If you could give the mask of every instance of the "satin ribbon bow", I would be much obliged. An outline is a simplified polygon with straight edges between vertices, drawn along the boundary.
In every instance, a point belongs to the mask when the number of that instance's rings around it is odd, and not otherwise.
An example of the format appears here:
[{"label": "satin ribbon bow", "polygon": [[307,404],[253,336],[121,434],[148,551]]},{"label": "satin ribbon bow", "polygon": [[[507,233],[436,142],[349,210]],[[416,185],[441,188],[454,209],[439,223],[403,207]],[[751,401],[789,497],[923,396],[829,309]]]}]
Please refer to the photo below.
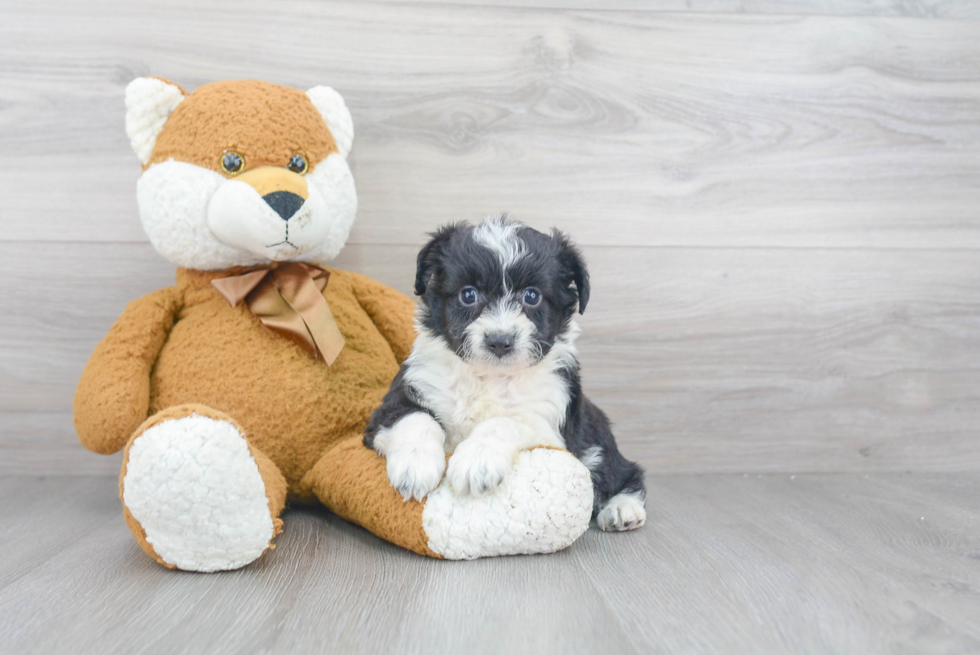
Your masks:
[{"label": "satin ribbon bow", "polygon": [[315,357],[319,354],[329,366],[333,363],[346,344],[323,294],[329,280],[329,272],[304,263],[288,263],[275,268],[262,269],[212,280],[211,284],[233,307],[245,300],[249,309],[264,325],[297,343]]}]

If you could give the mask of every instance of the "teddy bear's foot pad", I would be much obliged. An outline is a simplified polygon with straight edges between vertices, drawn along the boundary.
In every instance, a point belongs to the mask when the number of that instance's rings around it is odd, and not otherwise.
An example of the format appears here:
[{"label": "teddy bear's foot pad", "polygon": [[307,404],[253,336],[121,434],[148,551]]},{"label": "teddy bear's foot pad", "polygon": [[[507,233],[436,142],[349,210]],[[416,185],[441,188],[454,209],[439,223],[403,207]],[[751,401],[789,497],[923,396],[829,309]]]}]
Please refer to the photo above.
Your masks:
[{"label": "teddy bear's foot pad", "polygon": [[588,529],[592,513],[593,489],[589,470],[567,451],[545,448],[539,448],[520,453],[512,471],[493,492],[482,496],[456,495],[447,476],[439,487],[427,496],[422,516],[424,529],[429,538],[428,548],[445,559],[472,559],[480,557],[553,552],[567,547]]},{"label": "teddy bear's foot pad", "polygon": [[165,421],[149,428],[131,443],[122,490],[123,503],[145,532],[146,540],[165,563],[183,570],[207,572],[240,568],[258,558],[269,546],[275,531],[264,482],[246,441],[230,422],[194,415]]}]

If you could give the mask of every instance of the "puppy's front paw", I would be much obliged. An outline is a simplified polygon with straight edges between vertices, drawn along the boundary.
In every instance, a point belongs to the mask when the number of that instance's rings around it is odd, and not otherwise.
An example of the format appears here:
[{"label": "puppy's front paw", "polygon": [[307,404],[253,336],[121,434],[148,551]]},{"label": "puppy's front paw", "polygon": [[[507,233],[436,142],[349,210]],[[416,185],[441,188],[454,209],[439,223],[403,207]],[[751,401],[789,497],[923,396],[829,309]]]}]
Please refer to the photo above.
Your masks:
[{"label": "puppy's front paw", "polygon": [[483,495],[499,486],[512,465],[513,451],[502,447],[498,442],[470,438],[464,441],[457,447],[449,462],[447,476],[457,494]]},{"label": "puppy's front paw", "polygon": [[374,448],[386,458],[388,476],[392,485],[402,496],[405,501],[411,498],[421,500],[439,485],[446,467],[445,452],[443,446],[445,435],[440,425],[429,415],[423,412],[417,412],[405,416],[392,427],[379,431],[374,438]]},{"label": "puppy's front paw", "polygon": [[482,495],[491,491],[501,484],[512,466],[518,451],[510,426],[506,419],[491,419],[477,426],[471,435],[458,446],[450,459],[447,471],[447,476],[457,494]]},{"label": "puppy's front paw", "polygon": [[638,493],[620,493],[609,500],[599,513],[596,519],[598,527],[604,531],[623,531],[632,530],[640,527],[645,523],[646,515],[644,504],[646,499]]},{"label": "puppy's front paw", "polygon": [[387,473],[392,486],[400,493],[405,501],[413,498],[420,501],[439,485],[446,468],[444,451],[440,445],[429,442],[418,442],[410,448],[395,449],[387,455]]}]

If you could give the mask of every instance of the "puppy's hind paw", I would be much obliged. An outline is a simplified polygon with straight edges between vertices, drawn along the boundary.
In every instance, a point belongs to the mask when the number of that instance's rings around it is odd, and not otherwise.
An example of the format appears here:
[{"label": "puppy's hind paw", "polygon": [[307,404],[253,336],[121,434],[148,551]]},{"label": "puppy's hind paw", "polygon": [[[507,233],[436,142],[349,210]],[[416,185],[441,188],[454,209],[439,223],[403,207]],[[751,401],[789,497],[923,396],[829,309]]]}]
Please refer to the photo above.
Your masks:
[{"label": "puppy's hind paw", "polygon": [[609,500],[598,514],[596,521],[599,528],[604,531],[626,531],[635,529],[640,527],[645,523],[646,515],[644,504],[646,499],[642,493],[620,493]]}]

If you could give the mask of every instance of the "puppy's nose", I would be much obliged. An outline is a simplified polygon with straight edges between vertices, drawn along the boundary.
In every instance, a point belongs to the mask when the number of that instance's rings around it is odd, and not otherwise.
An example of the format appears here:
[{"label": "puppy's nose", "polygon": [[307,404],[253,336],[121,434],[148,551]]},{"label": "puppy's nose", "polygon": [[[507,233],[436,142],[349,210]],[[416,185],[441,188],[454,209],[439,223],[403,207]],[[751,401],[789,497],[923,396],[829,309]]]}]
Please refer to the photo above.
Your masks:
[{"label": "puppy's nose", "polygon": [[276,191],[263,196],[263,200],[286,222],[301,208],[305,201],[302,197],[294,193],[286,191]]},{"label": "puppy's nose", "polygon": [[492,333],[487,335],[485,340],[487,348],[497,357],[503,357],[512,351],[514,340],[513,335],[504,333]]}]

